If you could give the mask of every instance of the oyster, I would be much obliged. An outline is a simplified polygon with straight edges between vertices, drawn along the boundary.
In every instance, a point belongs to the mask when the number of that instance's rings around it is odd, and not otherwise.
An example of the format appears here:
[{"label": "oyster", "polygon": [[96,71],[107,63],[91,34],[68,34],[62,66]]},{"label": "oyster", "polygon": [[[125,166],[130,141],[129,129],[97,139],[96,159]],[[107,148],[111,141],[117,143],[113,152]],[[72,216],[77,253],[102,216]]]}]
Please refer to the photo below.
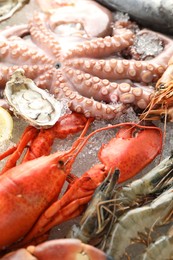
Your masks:
[{"label": "oyster", "polygon": [[58,120],[65,112],[65,100],[60,101],[56,100],[53,95],[52,95],[45,90],[38,88],[34,82],[30,79],[25,77],[23,69],[17,69],[13,74],[10,79],[7,83],[4,91],[4,95],[8,102],[12,111],[13,111],[16,116],[20,116],[24,118],[27,122],[36,127],[43,127],[47,128],[53,126]]},{"label": "oyster", "polygon": [[9,18],[18,10],[22,8],[25,4],[29,3],[29,0],[0,0],[0,21],[1,21],[5,20]]}]

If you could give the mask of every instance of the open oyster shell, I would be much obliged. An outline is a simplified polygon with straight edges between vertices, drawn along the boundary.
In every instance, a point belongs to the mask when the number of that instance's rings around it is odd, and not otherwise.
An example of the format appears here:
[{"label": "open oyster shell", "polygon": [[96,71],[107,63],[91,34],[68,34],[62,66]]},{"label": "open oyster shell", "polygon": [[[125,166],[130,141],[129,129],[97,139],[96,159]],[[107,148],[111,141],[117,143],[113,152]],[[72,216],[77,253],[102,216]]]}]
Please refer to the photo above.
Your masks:
[{"label": "open oyster shell", "polygon": [[29,3],[29,0],[0,0],[0,22],[9,18],[18,10],[22,8],[25,4]]},{"label": "open oyster shell", "polygon": [[10,79],[7,83],[4,91],[4,95],[10,105],[10,109],[14,112],[15,115],[23,117],[28,123],[36,127],[43,127],[47,128],[53,126],[64,113],[64,101],[59,101],[55,99],[53,95],[42,89],[38,88],[34,82],[30,79],[25,77],[23,69],[17,69],[13,74]]}]

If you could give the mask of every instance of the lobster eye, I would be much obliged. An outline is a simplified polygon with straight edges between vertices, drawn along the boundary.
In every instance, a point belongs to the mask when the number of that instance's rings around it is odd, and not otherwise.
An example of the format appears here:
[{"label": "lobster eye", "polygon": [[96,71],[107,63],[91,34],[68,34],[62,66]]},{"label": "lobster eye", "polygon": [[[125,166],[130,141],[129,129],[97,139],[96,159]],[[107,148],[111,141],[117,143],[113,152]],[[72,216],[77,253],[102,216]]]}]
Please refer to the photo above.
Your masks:
[{"label": "lobster eye", "polygon": [[61,68],[61,63],[59,62],[58,61],[55,65],[56,70],[57,69]]},{"label": "lobster eye", "polygon": [[132,133],[132,137],[135,138],[138,136],[139,132],[144,131],[140,129],[134,129]]},{"label": "lobster eye", "polygon": [[64,166],[64,162],[61,160],[59,161],[58,162],[58,168],[62,168]]}]

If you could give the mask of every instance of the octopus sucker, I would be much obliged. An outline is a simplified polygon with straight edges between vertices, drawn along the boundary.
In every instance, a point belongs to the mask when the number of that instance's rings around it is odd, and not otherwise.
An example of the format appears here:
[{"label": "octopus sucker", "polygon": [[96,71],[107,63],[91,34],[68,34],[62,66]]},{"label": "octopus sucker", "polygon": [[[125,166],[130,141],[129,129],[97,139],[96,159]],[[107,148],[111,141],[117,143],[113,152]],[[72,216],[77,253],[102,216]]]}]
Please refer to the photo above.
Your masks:
[{"label": "octopus sucker", "polygon": [[121,83],[120,85],[119,83],[119,88],[121,92],[129,92],[131,88],[130,84],[126,83]]},{"label": "octopus sucker", "polygon": [[133,90],[132,88],[132,92],[136,97],[140,97],[141,96],[143,91],[141,90],[143,89],[138,88],[134,88]]},{"label": "octopus sucker", "polygon": [[120,100],[120,101],[125,104],[128,103],[126,104],[134,103],[135,99],[135,96],[131,93],[125,93],[121,95]]}]

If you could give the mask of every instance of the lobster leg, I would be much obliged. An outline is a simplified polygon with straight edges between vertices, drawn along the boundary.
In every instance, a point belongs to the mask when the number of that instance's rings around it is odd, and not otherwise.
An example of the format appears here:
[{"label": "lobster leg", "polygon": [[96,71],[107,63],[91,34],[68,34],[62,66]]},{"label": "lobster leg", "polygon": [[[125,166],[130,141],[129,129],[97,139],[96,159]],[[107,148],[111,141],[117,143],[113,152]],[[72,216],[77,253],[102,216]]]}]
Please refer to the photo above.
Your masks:
[{"label": "lobster leg", "polygon": [[[61,117],[59,121],[52,127],[48,129],[43,129],[39,130],[29,125],[25,130],[16,148],[11,149],[11,148],[7,151],[0,155],[1,160],[12,153],[11,157],[8,159],[1,172],[1,174],[11,168],[15,166],[17,161],[21,156],[22,153],[28,144],[28,148],[23,158],[22,163],[39,157],[45,155],[49,155],[53,144],[54,139],[57,138],[64,139],[70,134],[74,134],[84,129],[87,119],[84,115],[77,113],[71,113],[73,114],[68,114]],[[92,121],[93,119],[89,119]]]},{"label": "lobster leg", "polygon": [[[5,172],[16,165],[17,160],[19,159],[22,153],[26,147],[26,146],[29,142],[30,141],[37,136],[39,130],[31,126],[28,126],[25,130],[21,138],[21,139],[16,147],[14,147],[14,151],[11,156],[7,161],[2,170],[0,174],[2,175]],[[5,157],[2,155],[8,156],[13,149],[11,147],[8,152],[7,150],[3,155],[2,153],[1,158]]]},{"label": "lobster leg", "polygon": [[14,147],[11,147],[7,150],[1,154],[0,155],[0,161],[4,159],[15,152],[17,148],[17,146],[12,146]]}]

